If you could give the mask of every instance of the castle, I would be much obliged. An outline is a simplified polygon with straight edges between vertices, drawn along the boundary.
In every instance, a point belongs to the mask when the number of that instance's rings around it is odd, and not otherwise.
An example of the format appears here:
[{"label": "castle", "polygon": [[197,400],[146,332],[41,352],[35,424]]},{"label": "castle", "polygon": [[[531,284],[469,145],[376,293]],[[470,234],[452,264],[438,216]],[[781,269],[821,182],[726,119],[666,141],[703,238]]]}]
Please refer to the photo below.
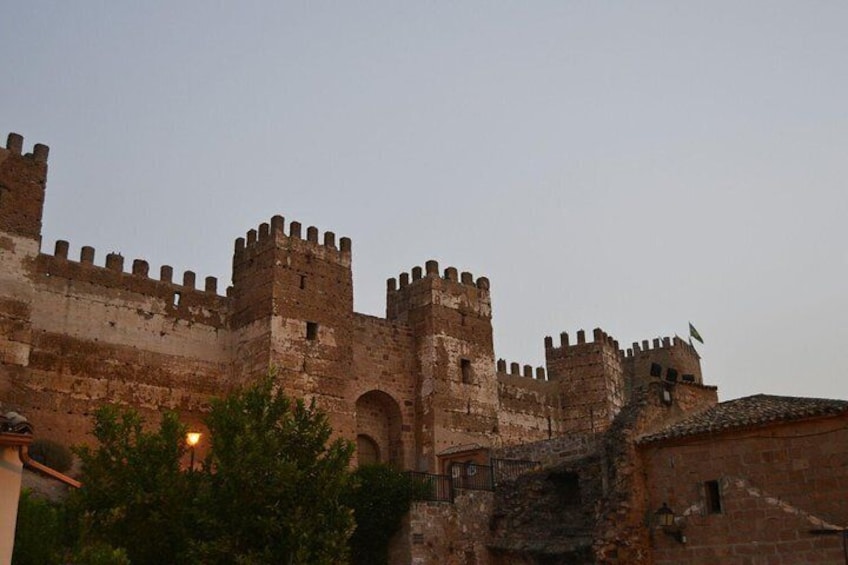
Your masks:
[{"label": "castle", "polygon": [[[69,243],[57,240],[51,254],[42,249],[41,226],[47,176],[48,147],[38,144],[24,154],[22,137],[11,133],[0,153],[0,404],[26,414],[39,436],[72,445],[89,440],[92,411],[107,402],[131,406],[153,419],[163,409],[176,410],[190,427],[199,428],[212,399],[275,370],[276,382],[292,397],[313,400],[327,415],[337,435],[355,442],[357,463],[382,461],[406,470],[426,472],[448,486],[450,497],[415,503],[392,547],[392,563],[467,565],[582,563],[661,564],[843,563],[848,526],[848,401],[758,396],[718,403],[716,388],[703,383],[698,352],[681,338],[658,338],[623,348],[601,329],[544,339],[545,368],[497,359],[493,348],[490,280],[430,261],[388,280],[385,319],[353,312],[351,239],[309,227],[276,216],[234,241],[232,284],[220,293],[215,277],[206,277],[201,289],[192,270],[175,280],[173,268],[164,264],[153,277],[148,262],[111,253],[97,266],[94,248],[83,246],[78,260],[69,257]],[[533,463],[522,471],[495,485],[496,462]]]},{"label": "castle", "polygon": [[164,408],[178,410],[188,422],[198,422],[210,399],[276,368],[278,381],[290,396],[315,400],[340,436],[356,441],[358,460],[390,462],[408,470],[433,471],[440,452],[459,445],[504,446],[580,432],[599,432],[607,428],[635,383],[671,372],[684,381],[701,384],[699,357],[692,347],[678,338],[655,339],[622,351],[617,342],[598,328],[589,341],[581,329],[573,343],[564,332],[556,346],[550,337],[544,340],[547,369],[496,360],[493,349],[490,280],[431,262],[388,280],[385,319],[353,312],[351,239],[309,227],[275,216],[235,241],[231,285],[222,293],[215,278],[206,277],[200,289],[192,271],[175,280],[172,267],[164,264],[153,277],[147,261],[109,253],[99,266],[94,248],[83,246],[78,260],[68,256],[69,243],[58,240],[51,255],[42,248],[41,225],[47,176],[48,147],[39,144],[23,155],[23,137],[11,133],[0,155],[0,388],[4,402],[23,409],[42,435],[70,444],[83,440],[93,408],[108,401],[154,413]]}]

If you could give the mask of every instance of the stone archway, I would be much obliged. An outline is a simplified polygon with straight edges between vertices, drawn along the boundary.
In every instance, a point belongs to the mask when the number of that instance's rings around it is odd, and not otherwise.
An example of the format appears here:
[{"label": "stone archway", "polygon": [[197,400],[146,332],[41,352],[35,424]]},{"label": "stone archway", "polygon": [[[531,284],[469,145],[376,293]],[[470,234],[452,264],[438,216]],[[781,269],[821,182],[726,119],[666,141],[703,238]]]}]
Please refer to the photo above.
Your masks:
[{"label": "stone archway", "polygon": [[373,390],[362,394],[356,402],[357,452],[357,464],[380,462],[390,464],[399,468],[403,467],[403,448],[401,436],[402,424],[402,418],[399,405],[389,394],[377,390]]},{"label": "stone archway", "polygon": [[381,458],[380,449],[376,441],[367,434],[358,434],[356,446],[357,460],[358,464],[361,465],[379,463]]}]

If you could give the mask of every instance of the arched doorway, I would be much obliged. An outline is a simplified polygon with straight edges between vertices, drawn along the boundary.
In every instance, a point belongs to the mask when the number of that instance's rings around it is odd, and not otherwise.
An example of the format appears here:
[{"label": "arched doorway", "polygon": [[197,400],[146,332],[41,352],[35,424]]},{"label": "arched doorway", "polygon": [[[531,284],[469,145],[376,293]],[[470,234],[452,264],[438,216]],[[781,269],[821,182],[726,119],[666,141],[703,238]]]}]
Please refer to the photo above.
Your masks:
[{"label": "arched doorway", "polygon": [[379,445],[369,436],[365,434],[359,434],[357,437],[357,461],[359,465],[371,464],[380,462],[380,452]]},{"label": "arched doorway", "polygon": [[391,396],[384,392],[376,390],[372,390],[360,396],[356,403],[357,447],[357,463],[360,465],[368,463],[388,463],[401,468],[403,464],[403,453],[401,436],[402,420],[400,409],[398,404]]}]

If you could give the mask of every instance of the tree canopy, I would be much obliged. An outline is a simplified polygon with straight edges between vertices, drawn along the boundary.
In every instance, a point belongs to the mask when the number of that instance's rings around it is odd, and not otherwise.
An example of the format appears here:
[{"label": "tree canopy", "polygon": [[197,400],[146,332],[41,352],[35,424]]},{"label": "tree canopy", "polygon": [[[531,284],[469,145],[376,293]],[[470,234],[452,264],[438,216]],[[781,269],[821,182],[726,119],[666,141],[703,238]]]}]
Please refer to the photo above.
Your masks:
[{"label": "tree canopy", "polygon": [[[65,539],[66,552],[52,551],[57,563],[127,565],[170,563],[244,564],[265,563],[306,564],[385,563],[388,544],[420,488],[401,472],[379,464],[351,472],[352,442],[334,438],[326,415],[312,404],[290,400],[276,387],[272,376],[214,402],[205,419],[210,446],[201,464],[187,468],[186,428],[174,413],[164,413],[157,428],[147,426],[135,410],[107,406],[95,411],[93,434],[98,444],[74,449],[82,462],[82,488],[72,493],[64,507],[54,511],[31,503],[24,509],[33,519],[21,519],[22,524],[37,523],[40,528],[26,526],[17,533],[22,544],[31,538],[47,539],[45,531],[72,531],[74,539]],[[37,562],[54,562],[37,556]],[[58,520],[68,521],[60,529]]]},{"label": "tree canopy", "polygon": [[199,556],[207,563],[256,563],[327,564],[345,562],[347,553],[347,540],[354,528],[353,515],[342,499],[350,484],[351,477],[348,471],[353,448],[351,443],[340,439],[330,441],[332,431],[325,414],[300,400],[292,402],[273,386],[270,378],[257,385],[214,402],[207,423],[211,439],[211,451],[205,463],[201,505],[205,510],[200,528],[204,539],[197,545]]}]

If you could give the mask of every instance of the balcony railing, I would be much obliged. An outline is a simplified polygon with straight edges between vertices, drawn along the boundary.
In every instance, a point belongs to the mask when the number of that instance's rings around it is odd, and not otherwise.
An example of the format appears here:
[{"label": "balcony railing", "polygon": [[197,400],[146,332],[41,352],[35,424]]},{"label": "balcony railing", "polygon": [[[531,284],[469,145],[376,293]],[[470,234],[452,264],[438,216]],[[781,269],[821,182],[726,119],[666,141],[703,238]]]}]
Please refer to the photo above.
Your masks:
[{"label": "balcony railing", "polygon": [[424,500],[442,502],[453,502],[457,490],[479,490],[492,491],[505,482],[513,480],[523,473],[530,471],[538,467],[538,462],[522,460],[492,459],[490,465],[456,462],[450,463],[448,475],[409,471],[407,474],[424,485]]}]

